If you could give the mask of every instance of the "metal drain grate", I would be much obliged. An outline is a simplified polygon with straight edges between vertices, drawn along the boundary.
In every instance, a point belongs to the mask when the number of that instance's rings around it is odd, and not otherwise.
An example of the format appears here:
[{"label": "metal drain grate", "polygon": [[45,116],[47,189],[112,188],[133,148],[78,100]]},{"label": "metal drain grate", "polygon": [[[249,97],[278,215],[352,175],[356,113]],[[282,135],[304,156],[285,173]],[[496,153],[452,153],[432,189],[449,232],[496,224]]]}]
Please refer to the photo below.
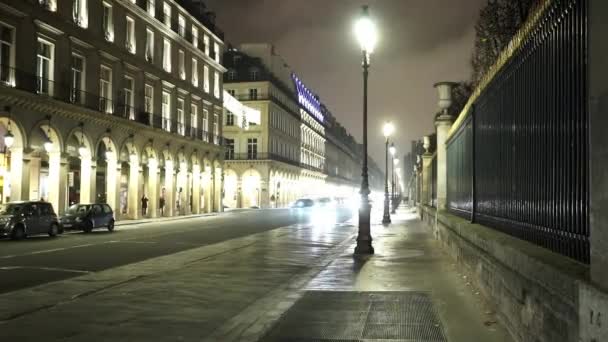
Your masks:
[{"label": "metal drain grate", "polygon": [[312,342],[316,341],[333,342],[356,342],[366,340],[383,341],[381,340],[416,342],[443,342],[447,341],[429,295],[423,292],[361,292],[339,291],[309,291],[297,302],[292,306],[272,329],[261,341],[266,342]]}]

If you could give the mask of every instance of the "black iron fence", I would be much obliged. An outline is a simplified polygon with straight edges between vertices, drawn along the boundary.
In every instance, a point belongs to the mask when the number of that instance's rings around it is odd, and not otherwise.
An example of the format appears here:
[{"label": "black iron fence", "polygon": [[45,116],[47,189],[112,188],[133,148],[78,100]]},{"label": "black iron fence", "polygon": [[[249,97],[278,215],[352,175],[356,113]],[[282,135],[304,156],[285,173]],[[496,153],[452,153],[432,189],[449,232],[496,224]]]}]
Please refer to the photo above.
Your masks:
[{"label": "black iron fence", "polygon": [[589,263],[589,240],[588,127],[586,74],[587,28],[587,2],[583,0],[552,1],[519,47],[485,88],[470,108],[469,119],[461,124],[448,142],[448,208],[453,212],[585,263]]}]

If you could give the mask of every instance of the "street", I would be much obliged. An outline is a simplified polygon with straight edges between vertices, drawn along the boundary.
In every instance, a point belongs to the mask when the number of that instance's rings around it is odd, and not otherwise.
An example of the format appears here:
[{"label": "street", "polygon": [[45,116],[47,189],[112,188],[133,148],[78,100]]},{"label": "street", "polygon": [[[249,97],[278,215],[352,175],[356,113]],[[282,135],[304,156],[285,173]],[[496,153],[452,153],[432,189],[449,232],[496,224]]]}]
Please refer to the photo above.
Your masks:
[{"label": "street", "polygon": [[35,236],[22,241],[0,240],[0,293],[3,293],[103,270],[181,251],[266,231],[280,227],[309,221],[312,217],[307,213],[292,212],[288,209],[233,211],[214,216],[191,218],[161,222],[122,226],[118,225],[112,234],[101,228],[88,234],[80,232],[68,232],[56,238],[51,238],[45,235]]}]

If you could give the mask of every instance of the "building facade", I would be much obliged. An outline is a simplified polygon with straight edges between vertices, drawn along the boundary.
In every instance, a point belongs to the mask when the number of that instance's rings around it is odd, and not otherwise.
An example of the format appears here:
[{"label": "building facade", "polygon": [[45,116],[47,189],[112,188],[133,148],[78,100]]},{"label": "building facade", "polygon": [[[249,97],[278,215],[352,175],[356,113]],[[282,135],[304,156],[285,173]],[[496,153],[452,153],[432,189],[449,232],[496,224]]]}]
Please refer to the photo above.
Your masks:
[{"label": "building facade", "polygon": [[[284,207],[299,197],[334,196],[353,196],[360,187],[361,159],[361,148],[320,101],[319,97],[304,84],[270,44],[245,44],[236,49],[229,49],[224,56],[224,64],[228,70],[223,78],[226,91],[245,105],[259,112],[259,120],[239,116],[226,111],[223,131],[226,140],[225,203],[227,207]],[[372,161],[370,169],[374,179],[382,178],[382,174]]]},{"label": "building facade", "polygon": [[107,202],[119,218],[169,216],[222,210],[221,202],[223,149],[221,145],[223,50],[223,33],[213,25],[213,18],[206,15],[202,4],[195,1],[157,0],[3,0],[0,6],[0,133],[2,201],[41,199],[51,202],[60,214],[72,203]]}]

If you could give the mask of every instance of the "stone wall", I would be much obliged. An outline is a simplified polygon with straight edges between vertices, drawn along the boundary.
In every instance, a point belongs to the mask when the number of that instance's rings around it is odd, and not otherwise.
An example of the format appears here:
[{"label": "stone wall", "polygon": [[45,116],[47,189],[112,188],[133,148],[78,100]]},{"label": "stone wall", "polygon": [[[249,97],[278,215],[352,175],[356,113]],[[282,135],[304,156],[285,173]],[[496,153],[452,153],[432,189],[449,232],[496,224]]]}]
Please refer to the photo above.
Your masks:
[{"label": "stone wall", "polygon": [[607,313],[606,295],[589,284],[589,275],[588,266],[529,243],[477,224],[473,224],[466,220],[443,211],[436,212],[434,208],[424,206],[420,208],[421,216],[446,250],[486,298],[495,305],[499,319],[504,324],[516,341],[529,342],[583,341],[588,342],[608,341],[607,327],[602,327],[602,313]]}]

